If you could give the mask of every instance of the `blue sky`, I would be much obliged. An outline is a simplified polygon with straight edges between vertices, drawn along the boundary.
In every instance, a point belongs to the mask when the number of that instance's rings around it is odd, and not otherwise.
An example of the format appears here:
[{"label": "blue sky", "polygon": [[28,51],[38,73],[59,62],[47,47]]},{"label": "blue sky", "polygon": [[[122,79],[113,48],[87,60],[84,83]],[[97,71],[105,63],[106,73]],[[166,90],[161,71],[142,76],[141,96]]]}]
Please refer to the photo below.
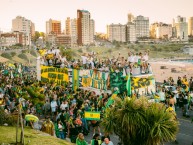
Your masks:
[{"label": "blue sky", "polygon": [[84,9],[90,11],[91,15],[91,18],[95,20],[96,28],[96,32],[106,32],[106,25],[112,23],[120,23],[125,24],[127,21],[127,14],[130,12],[136,16],[138,15],[142,15],[150,18],[150,23],[157,21],[165,22],[168,23],[172,23],[172,19],[179,15],[183,16],[187,18],[193,16],[193,0],[0,0],[0,29],[6,31],[11,31],[12,19],[19,15],[23,16],[33,21],[35,25],[37,31],[45,31],[45,22],[50,18],[58,20],[61,20],[62,24],[62,29],[64,29],[64,24],[66,17],[76,18],[77,13],[77,9]]}]

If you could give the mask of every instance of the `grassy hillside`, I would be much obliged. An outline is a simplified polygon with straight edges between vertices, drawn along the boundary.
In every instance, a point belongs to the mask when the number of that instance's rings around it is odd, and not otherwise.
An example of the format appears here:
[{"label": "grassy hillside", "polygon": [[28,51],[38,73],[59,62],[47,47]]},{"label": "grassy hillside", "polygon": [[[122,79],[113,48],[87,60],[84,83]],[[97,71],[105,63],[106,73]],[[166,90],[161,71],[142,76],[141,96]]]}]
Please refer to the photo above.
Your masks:
[{"label": "grassy hillside", "polygon": [[[72,145],[72,143],[67,142],[57,138],[50,136],[39,131],[34,130],[29,128],[25,128],[24,132],[25,142],[26,145]],[[0,144],[5,143],[14,144],[16,139],[16,127],[12,127],[0,126]],[[20,131],[19,132],[20,134]]]},{"label": "grassy hillside", "polygon": [[147,50],[151,51],[150,52],[150,58],[169,58],[174,57],[172,58],[183,57],[189,57],[189,55],[183,53],[182,47],[188,44],[131,44],[127,45],[115,45],[115,47],[113,48],[108,48],[103,46],[99,47],[93,47],[93,46],[85,48],[73,48],[72,50],[77,54],[76,57],[84,52],[91,52],[93,51],[99,53],[99,57],[104,58],[106,58],[114,56],[118,56],[119,51],[120,52],[122,56],[126,57],[128,56],[128,52],[131,51],[137,53],[142,52],[142,53]]},{"label": "grassy hillside", "polygon": [[[94,52],[98,53],[98,57],[101,58],[112,58],[112,56],[118,56],[119,51],[123,57],[127,58],[129,50],[135,53],[143,52],[147,50],[151,51],[150,52],[150,58],[156,59],[161,58],[167,58],[165,59],[172,58],[184,58],[191,57],[187,54],[183,53],[183,49],[182,51],[183,46],[188,45],[186,44],[179,44],[175,43],[177,44],[130,44],[126,45],[122,44],[116,44],[112,47],[99,46],[95,47],[96,46],[84,47],[78,47],[67,50],[62,49],[65,46],[61,46],[61,48],[63,51],[64,53],[70,51],[72,57],[78,59],[80,59],[80,55],[85,52]],[[29,59],[31,64],[31,65],[35,66],[36,64],[36,56],[38,55],[37,51],[33,50],[29,53],[29,51],[25,50],[23,50],[19,52],[18,53],[16,49],[15,53],[16,51],[15,55],[13,52],[9,54],[1,54],[1,58],[2,57],[9,59],[12,62],[19,62],[24,64],[29,63]]]}]

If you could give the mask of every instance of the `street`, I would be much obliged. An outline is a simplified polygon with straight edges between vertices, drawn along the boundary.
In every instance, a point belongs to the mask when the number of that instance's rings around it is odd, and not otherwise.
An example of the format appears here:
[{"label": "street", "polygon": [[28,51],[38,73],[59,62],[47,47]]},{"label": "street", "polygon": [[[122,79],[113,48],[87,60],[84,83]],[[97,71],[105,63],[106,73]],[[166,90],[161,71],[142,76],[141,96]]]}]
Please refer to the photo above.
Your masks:
[{"label": "street", "polygon": [[[187,118],[183,117],[180,109],[178,109],[177,112],[178,119],[180,123],[179,130],[179,132],[177,136],[178,145],[192,145],[193,141],[193,123],[191,123],[191,119],[193,118],[193,111],[190,112],[191,117],[189,118]],[[110,135],[110,137],[111,141],[115,144],[113,145],[117,145],[119,141],[118,138],[118,136],[114,135]],[[91,127],[90,132],[88,136],[85,136],[86,141],[87,141],[89,144],[92,138],[93,132]],[[175,142],[170,142],[172,143],[165,143],[165,145],[175,145]]]}]

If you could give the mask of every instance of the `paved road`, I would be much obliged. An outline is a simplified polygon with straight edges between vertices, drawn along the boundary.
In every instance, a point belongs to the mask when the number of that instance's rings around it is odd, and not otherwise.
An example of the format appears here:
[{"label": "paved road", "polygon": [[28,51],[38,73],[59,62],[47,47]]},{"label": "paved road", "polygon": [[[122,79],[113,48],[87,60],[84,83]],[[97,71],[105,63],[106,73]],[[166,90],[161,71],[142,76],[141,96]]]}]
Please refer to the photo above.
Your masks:
[{"label": "paved road", "polygon": [[[177,136],[178,145],[192,145],[193,139],[193,123],[191,123],[191,118],[193,118],[193,110],[190,115],[192,116],[190,118],[186,118],[182,116],[181,111],[180,109],[177,110],[177,114],[180,124],[180,128],[179,132]],[[118,137],[114,135],[110,135],[111,140],[113,141],[114,145],[117,145],[118,141]],[[93,132],[91,127],[91,130],[88,136],[85,137],[86,141],[89,143],[92,138]],[[175,145],[175,143],[173,142],[169,143],[164,144],[166,145]]]}]

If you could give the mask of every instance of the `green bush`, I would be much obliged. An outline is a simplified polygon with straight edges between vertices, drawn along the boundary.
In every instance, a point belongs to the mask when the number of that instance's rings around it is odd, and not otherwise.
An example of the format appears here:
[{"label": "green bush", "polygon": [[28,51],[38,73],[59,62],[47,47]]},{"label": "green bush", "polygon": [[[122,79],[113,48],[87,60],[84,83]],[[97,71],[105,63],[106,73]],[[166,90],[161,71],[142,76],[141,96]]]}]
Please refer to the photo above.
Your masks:
[{"label": "green bush", "polygon": [[108,52],[111,53],[112,53],[112,49],[109,49]]},{"label": "green bush", "polygon": [[78,49],[78,52],[81,53],[83,52],[82,49]]},{"label": "green bush", "polygon": [[29,100],[32,101],[32,102],[34,105],[39,104],[43,105],[44,103],[45,97],[46,96],[42,93],[41,88],[38,88],[34,86],[32,87],[27,86],[29,87],[26,87],[24,88],[28,93],[30,96],[30,98],[28,98],[28,96],[24,94],[23,95],[24,98]]},{"label": "green bush", "polygon": [[27,52],[27,50],[23,50],[20,52],[25,53]]},{"label": "green bush", "polygon": [[9,53],[2,53],[1,56],[7,58],[8,59],[12,59],[12,55]]},{"label": "green bush", "polygon": [[37,57],[37,55],[35,51],[34,50],[30,50],[30,54],[34,56],[35,57]]},{"label": "green bush", "polygon": [[0,125],[4,125],[6,122],[9,126],[13,126],[16,125],[17,121],[17,116],[5,113],[4,109],[0,107]]},{"label": "green bush", "polygon": [[26,60],[28,60],[28,58],[26,54],[21,53],[21,54],[18,55],[19,58]]},{"label": "green bush", "polygon": [[16,52],[11,52],[11,55],[13,58],[16,54]]}]

